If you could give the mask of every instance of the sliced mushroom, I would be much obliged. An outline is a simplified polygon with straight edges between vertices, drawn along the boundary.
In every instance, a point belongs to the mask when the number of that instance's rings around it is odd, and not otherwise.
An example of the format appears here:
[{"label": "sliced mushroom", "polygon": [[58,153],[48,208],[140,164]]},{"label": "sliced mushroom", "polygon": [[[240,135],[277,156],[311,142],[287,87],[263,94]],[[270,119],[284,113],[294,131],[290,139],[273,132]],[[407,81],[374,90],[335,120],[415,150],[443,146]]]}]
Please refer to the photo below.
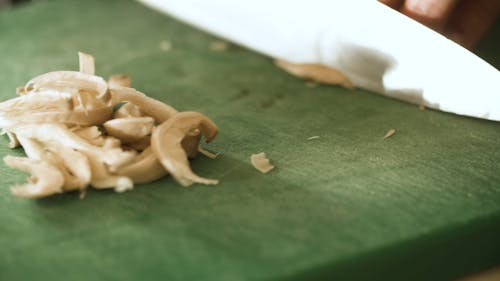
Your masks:
[{"label": "sliced mushroom", "polygon": [[83,190],[90,184],[92,176],[90,164],[86,156],[82,153],[71,148],[64,146],[59,146],[55,147],[51,147],[50,151],[56,160],[59,168],[64,171],[65,182],[62,188],[66,191],[77,190]]},{"label": "sliced mushroom", "polygon": [[38,92],[44,90],[51,90],[65,92],[73,92],[76,90],[85,90],[94,93],[97,98],[106,102],[107,102],[109,96],[107,82],[101,77],[76,71],[55,71],[53,72],[49,72],[38,76],[30,80],[25,86],[26,91],[31,92]]},{"label": "sliced mushroom", "polygon": [[51,147],[45,146],[45,147],[40,143],[32,139],[26,138],[20,136],[19,139],[28,157],[31,159],[43,161],[57,168],[62,174],[64,178],[63,190],[67,191],[84,189],[90,182],[91,175],[90,168],[87,158],[82,154],[72,149],[62,146]]},{"label": "sliced mushroom", "polygon": [[131,87],[131,79],[128,75],[124,74],[114,74],[116,75],[111,75],[108,80],[108,86],[111,87]]},{"label": "sliced mushroom", "polygon": [[23,157],[5,156],[4,161],[7,166],[31,173],[31,175],[28,179],[28,183],[21,185],[15,186],[11,188],[12,193],[16,196],[27,198],[39,198],[62,192],[63,191],[62,187],[64,182],[64,178],[61,172],[57,168],[50,164],[40,160],[31,159]]},{"label": "sliced mushroom", "polygon": [[133,183],[131,179],[125,176],[113,175],[109,172],[106,166],[102,163],[98,154],[94,151],[85,151],[84,153],[87,157],[89,161],[91,169],[92,175],[91,182],[90,184],[95,188],[99,189],[103,189],[114,188],[114,190],[118,192],[122,192],[133,189]]},{"label": "sliced mushroom", "polygon": [[202,178],[193,173],[190,167],[186,153],[181,144],[183,139],[192,132],[196,130],[200,130],[202,135],[206,138],[206,142],[210,142],[216,135],[218,130],[215,124],[205,116],[200,113],[194,112],[182,112],[176,114],[166,121],[154,129],[151,141],[152,148],[154,153],[164,167],[181,185],[188,186],[194,183],[211,184],[218,184],[217,180]]},{"label": "sliced mushroom", "polygon": [[92,145],[85,141],[85,140],[69,130],[68,128],[61,124],[49,123],[44,123],[40,124],[25,124],[14,127],[13,132],[20,136],[37,139],[42,142],[55,143],[64,146],[70,147],[74,149],[85,153],[90,152],[95,152],[99,160],[103,163],[107,164],[112,169],[128,163],[133,159],[136,153],[132,151],[124,151],[119,148],[106,148]]},{"label": "sliced mushroom", "polygon": [[103,137],[102,133],[99,128],[99,127],[95,126],[91,126],[89,127],[80,127],[73,130],[72,129],[73,133],[89,142],[90,144],[98,146],[103,146],[105,138]]},{"label": "sliced mushroom", "polygon": [[11,149],[18,147],[20,144],[15,134],[7,130],[3,129],[2,129],[0,133],[0,135],[4,135],[5,134],[8,136],[9,140],[9,148],[13,148]]},{"label": "sliced mushroom", "polygon": [[101,124],[110,118],[112,111],[112,107],[108,106],[96,108],[90,110],[82,111],[74,110],[72,98],[70,94],[49,90],[39,92],[32,92],[4,102],[0,103],[0,127],[5,128],[11,127],[20,122],[25,123],[32,123],[53,122],[86,126],[90,125]]},{"label": "sliced mushroom", "polygon": [[168,119],[177,112],[174,108],[164,103],[146,96],[142,93],[132,88],[122,87],[114,87],[110,89],[112,99],[115,104],[121,102],[130,102],[134,104],[140,108],[144,113],[154,118],[156,122],[161,123]]},{"label": "sliced mushroom", "polygon": [[205,156],[211,159],[216,159],[217,157],[220,153],[221,152],[214,153],[205,149],[201,146],[198,146],[198,152],[199,152]]},{"label": "sliced mushroom", "polygon": [[126,144],[126,147],[139,151],[143,151],[149,147],[150,147],[151,142],[151,138],[150,136],[146,136],[138,141]]},{"label": "sliced mushroom", "polygon": [[122,118],[112,119],[104,123],[103,125],[107,133],[112,136],[118,138],[121,142],[125,144],[130,143],[137,142],[151,134],[152,130],[154,126],[154,119],[150,117],[130,117],[128,118]]},{"label": "sliced mushroom", "polygon": [[347,88],[353,88],[354,86],[347,76],[338,70],[333,68],[318,64],[296,64],[281,60],[275,61],[276,65],[291,74],[298,77],[309,79],[313,80],[313,81],[327,84],[340,85]]},{"label": "sliced mushroom", "polygon": [[252,154],[250,158],[251,160],[251,164],[258,170],[262,173],[267,173],[273,169],[274,169],[274,166],[272,165],[264,152],[263,152],[256,154]]},{"label": "sliced mushroom", "polygon": [[144,113],[141,111],[139,107],[130,102],[126,102],[126,103],[122,105],[119,109],[114,112],[113,118],[119,118],[138,117],[145,117]]},{"label": "sliced mushroom", "polygon": [[150,147],[149,147],[136,157],[132,163],[126,165],[119,168],[115,173],[119,175],[125,176],[131,179],[135,183],[148,183],[159,179],[164,176],[168,174],[168,173],[159,161],[155,155]]},{"label": "sliced mushroom", "polygon": [[90,111],[95,110],[100,108],[109,107],[111,108],[111,105],[107,105],[102,101],[97,98],[93,93],[89,92],[86,90],[77,90],[79,91],[72,96],[73,104],[73,110],[75,110],[82,111],[87,113]]},{"label": "sliced mushroom", "polygon": [[95,73],[95,65],[94,58],[92,55],[81,52],[78,52],[79,60],[79,71],[86,74],[94,75]]},{"label": "sliced mushroom", "polygon": [[186,151],[187,156],[191,159],[195,158],[198,152],[199,143],[201,138],[201,133],[199,129],[195,129],[187,133],[186,137],[182,140],[181,144],[183,149]]}]

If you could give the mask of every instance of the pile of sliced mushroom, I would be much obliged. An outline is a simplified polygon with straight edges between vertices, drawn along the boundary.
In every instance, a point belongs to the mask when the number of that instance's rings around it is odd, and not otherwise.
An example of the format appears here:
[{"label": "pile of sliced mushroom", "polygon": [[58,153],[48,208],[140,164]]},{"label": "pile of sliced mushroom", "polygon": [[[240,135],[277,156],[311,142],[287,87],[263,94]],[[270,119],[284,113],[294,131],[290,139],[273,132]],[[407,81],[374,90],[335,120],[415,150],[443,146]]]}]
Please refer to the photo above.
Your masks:
[{"label": "pile of sliced mushroom", "polygon": [[199,149],[199,141],[203,135],[207,143],[216,136],[218,129],[212,121],[201,113],[193,112],[181,112],[132,88],[130,78],[125,75],[112,75],[108,81],[94,74],[94,59],[91,55],[79,53],[80,71],[56,71],[43,74],[32,79],[23,87],[18,88],[18,97],[0,103],[0,126],[10,139],[9,147],[22,146],[27,157],[5,156],[4,161],[9,167],[25,171],[31,174],[26,184],[12,187],[12,193],[18,197],[38,198],[68,191],[84,191],[90,186],[99,189],[113,188],[116,192],[122,192],[133,188],[134,184],[152,182],[170,173],[182,186],[188,186],[194,183],[209,184],[217,184],[217,180],[203,178],[197,175],[191,170],[188,159],[196,156]]}]

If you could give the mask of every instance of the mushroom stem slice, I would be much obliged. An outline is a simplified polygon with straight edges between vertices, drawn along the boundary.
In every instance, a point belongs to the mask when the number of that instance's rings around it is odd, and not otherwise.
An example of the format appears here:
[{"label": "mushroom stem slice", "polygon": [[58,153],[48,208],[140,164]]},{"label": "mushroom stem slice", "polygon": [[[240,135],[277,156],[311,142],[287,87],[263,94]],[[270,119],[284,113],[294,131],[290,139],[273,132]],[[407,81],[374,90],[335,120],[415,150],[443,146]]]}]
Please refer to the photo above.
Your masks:
[{"label": "mushroom stem slice", "polygon": [[132,103],[136,105],[145,113],[150,116],[154,118],[156,122],[161,123],[165,121],[178,112],[171,106],[164,103],[146,96],[146,95],[132,88],[124,87],[111,87],[110,90],[113,102],[114,103],[124,102],[128,102]]},{"label": "mushroom stem slice", "polygon": [[186,152],[182,146],[182,140],[188,135],[195,130],[200,130],[208,142],[212,140],[216,135],[218,130],[215,124],[208,118],[200,113],[194,112],[182,112],[176,114],[166,121],[154,129],[151,140],[152,149],[154,153],[166,170],[183,186],[188,186],[194,183],[211,184],[217,184],[218,180],[202,178],[193,173],[190,168]]},{"label": "mushroom stem slice", "polygon": [[96,74],[95,73],[95,65],[94,58],[92,55],[81,52],[78,52],[79,60],[79,70],[80,72],[92,75]]},{"label": "mushroom stem slice", "polygon": [[127,165],[120,167],[115,173],[119,175],[128,177],[135,183],[149,183],[159,179],[168,173],[162,165],[158,160],[150,147],[139,154],[133,162]]},{"label": "mushroom stem slice", "polygon": [[24,185],[15,186],[11,188],[13,195],[26,198],[39,198],[62,192],[63,191],[62,187],[64,182],[64,177],[60,171],[55,166],[40,160],[31,159],[23,157],[6,156],[4,159],[5,164],[10,167],[31,173],[33,175],[28,179],[28,183]]}]

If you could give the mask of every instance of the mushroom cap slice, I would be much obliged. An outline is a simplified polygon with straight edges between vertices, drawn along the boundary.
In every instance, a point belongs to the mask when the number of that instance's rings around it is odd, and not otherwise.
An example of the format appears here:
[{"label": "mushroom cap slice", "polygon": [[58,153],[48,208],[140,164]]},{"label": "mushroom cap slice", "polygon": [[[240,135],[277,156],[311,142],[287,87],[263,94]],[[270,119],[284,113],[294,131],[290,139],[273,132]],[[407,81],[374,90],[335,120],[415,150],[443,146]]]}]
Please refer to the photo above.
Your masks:
[{"label": "mushroom cap slice", "polygon": [[128,118],[124,118],[112,119],[104,123],[103,125],[109,135],[115,137],[119,139],[124,143],[131,143],[139,141],[144,138],[151,134],[154,126],[154,119],[150,117],[132,117]]},{"label": "mushroom cap slice", "polygon": [[46,90],[39,92],[31,92],[21,96],[0,103],[0,127],[7,128],[13,126],[17,123],[32,123],[53,122],[85,126],[92,125],[98,125],[103,123],[110,118],[112,111],[112,106],[107,106],[93,107],[89,109],[79,110],[75,110],[72,95],[67,93],[59,92],[52,90]]},{"label": "mushroom cap slice", "polygon": [[182,146],[183,139],[195,130],[199,130],[208,143],[216,136],[218,130],[215,124],[208,118],[201,113],[193,112],[182,112],[176,114],[166,121],[154,129],[151,140],[152,149],[154,153],[166,170],[183,186],[188,186],[194,183],[211,184],[218,184],[217,180],[202,178],[193,173],[190,168],[186,152]]},{"label": "mushroom cap slice", "polygon": [[57,167],[43,161],[21,157],[7,156],[3,159],[7,166],[31,173],[32,175],[26,184],[12,187],[11,190],[15,196],[27,198],[39,198],[62,192],[63,191],[62,187],[64,183],[64,177]]},{"label": "mushroom cap slice", "polygon": [[113,103],[128,102],[132,103],[139,107],[144,113],[154,118],[156,122],[161,123],[168,119],[172,116],[177,113],[177,110],[170,106],[160,101],[153,99],[138,91],[132,88],[124,87],[111,87],[110,90],[113,102]]},{"label": "mushroom cap slice", "polygon": [[38,76],[30,80],[25,86],[26,91],[34,91],[36,92],[47,89],[60,91],[83,90],[94,93],[97,98],[107,102],[109,97],[108,86],[105,80],[101,77],[76,71],[55,71],[53,72],[49,72]]}]

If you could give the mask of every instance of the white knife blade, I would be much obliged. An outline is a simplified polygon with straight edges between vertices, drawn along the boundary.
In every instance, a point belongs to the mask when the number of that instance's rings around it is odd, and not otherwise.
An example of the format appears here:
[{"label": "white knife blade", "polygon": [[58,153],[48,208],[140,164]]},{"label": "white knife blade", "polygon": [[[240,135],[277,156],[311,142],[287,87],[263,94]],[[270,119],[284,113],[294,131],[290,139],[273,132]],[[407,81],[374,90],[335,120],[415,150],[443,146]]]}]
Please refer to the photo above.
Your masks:
[{"label": "white knife blade", "polygon": [[486,62],[469,51],[441,35],[374,0],[345,1],[341,0],[201,0],[138,0],[147,5],[230,41],[240,44],[268,56],[296,63],[318,63],[340,70],[358,87],[432,108],[457,114],[500,121],[500,72]]}]

